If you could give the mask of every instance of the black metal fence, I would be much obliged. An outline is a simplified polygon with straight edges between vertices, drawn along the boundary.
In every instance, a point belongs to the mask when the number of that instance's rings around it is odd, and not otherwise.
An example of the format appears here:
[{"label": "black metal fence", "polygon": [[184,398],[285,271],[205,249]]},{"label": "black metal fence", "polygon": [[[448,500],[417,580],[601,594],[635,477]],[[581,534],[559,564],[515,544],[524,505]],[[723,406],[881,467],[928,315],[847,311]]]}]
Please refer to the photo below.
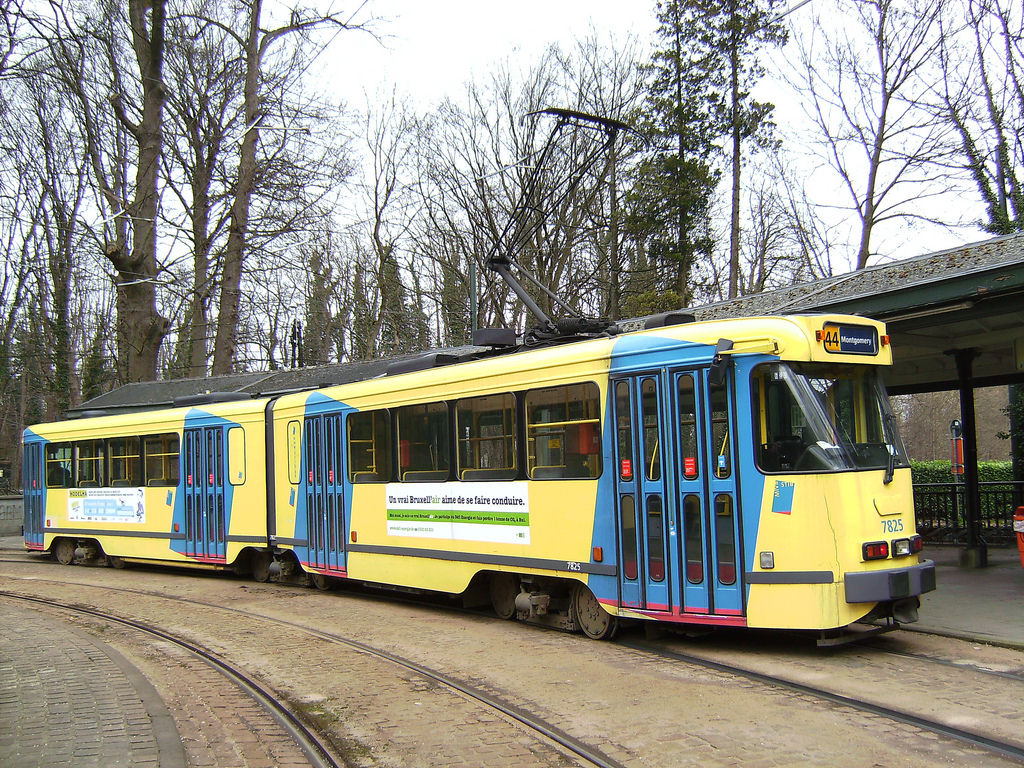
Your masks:
[{"label": "black metal fence", "polygon": [[[966,543],[967,531],[965,489],[962,483],[914,484],[914,502],[918,531],[927,541],[955,543]],[[987,543],[1011,545],[1016,541],[1012,523],[1015,509],[1020,505],[1024,505],[1024,482],[981,482],[980,486],[981,536]]]}]

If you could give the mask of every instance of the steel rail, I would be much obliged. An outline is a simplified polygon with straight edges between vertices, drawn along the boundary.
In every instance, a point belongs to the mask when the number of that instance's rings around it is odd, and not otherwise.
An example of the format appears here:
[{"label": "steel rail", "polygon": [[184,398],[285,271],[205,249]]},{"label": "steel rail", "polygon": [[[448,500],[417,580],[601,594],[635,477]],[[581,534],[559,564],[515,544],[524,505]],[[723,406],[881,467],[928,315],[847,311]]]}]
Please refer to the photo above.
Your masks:
[{"label": "steel rail", "polygon": [[1019,761],[1024,761],[1024,747],[974,733],[943,723],[903,711],[844,695],[825,689],[727,663],[715,661],[698,656],[656,647],[643,643],[618,640],[616,644],[626,648],[652,655],[684,662],[692,665],[742,677],[762,684],[783,688],[906,724],[940,735],[1007,756]]},{"label": "steel rail", "polygon": [[[510,703],[504,701],[468,683],[461,681],[402,657],[353,639],[320,630],[303,624],[205,601],[127,588],[82,584],[76,586],[137,594],[212,608],[293,628],[324,641],[346,646],[352,649],[409,670],[420,676],[441,684],[493,710],[541,735],[597,768],[624,768],[623,764],[616,761],[595,748],[582,742],[559,728]],[[39,598],[20,596],[0,589],[0,594],[46,603],[50,602]],[[134,625],[131,620],[98,615],[130,625]],[[55,606],[76,609],[64,604],[53,602]],[[46,580],[55,583],[66,583],[55,580]]]}]

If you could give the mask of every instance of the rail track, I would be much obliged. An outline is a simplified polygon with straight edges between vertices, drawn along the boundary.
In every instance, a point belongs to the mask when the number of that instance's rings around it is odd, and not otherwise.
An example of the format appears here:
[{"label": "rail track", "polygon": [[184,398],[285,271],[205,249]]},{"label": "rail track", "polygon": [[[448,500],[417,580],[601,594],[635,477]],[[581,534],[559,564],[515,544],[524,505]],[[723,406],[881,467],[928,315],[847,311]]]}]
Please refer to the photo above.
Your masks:
[{"label": "rail track", "polygon": [[336,759],[320,737],[270,691],[261,686],[251,677],[229,663],[188,641],[145,623],[117,616],[95,609],[32,596],[22,595],[6,591],[0,591],[0,596],[46,606],[67,612],[99,619],[126,627],[149,636],[172,644],[208,664],[226,677],[274,717],[299,747],[313,768],[344,768],[344,763]]},{"label": "rail track", "polygon": [[[738,665],[714,660],[698,655],[671,650],[641,642],[619,641],[620,645],[648,654],[738,676],[767,685],[780,687],[802,694],[829,701],[836,704],[913,726],[919,729],[991,751],[1024,762],[1024,747],[968,731],[949,724],[833,691],[822,687],[806,684],[778,675],[768,674]],[[897,653],[902,656],[1001,677],[1024,683],[1024,675],[1001,672],[972,665],[964,665],[919,654]]]},{"label": "rail track", "polygon": [[[1024,763],[1024,746],[973,732],[930,718],[775,674],[766,673],[741,665],[709,658],[698,653],[682,652],[632,638],[622,638],[616,644],[637,653],[732,675],[764,685],[783,689],[901,723]],[[279,624],[331,643],[338,644],[392,663],[471,698],[534,731],[591,765],[621,768],[621,764],[552,725],[495,696],[445,674],[357,640],[286,619],[276,618],[206,601],[167,595],[163,593],[129,588],[104,586],[104,590],[138,594],[202,606]],[[886,654],[1024,684],[1024,674],[993,669],[961,661],[954,661],[908,651],[873,647],[870,641],[861,647],[870,648],[872,653]],[[0,560],[0,562],[22,563],[26,560]],[[64,582],[54,579],[33,579],[37,581]]]},{"label": "rail track", "polygon": [[[353,639],[283,619],[270,617],[206,601],[170,596],[152,591],[105,586],[103,591],[113,591],[163,599],[225,611],[248,618],[278,624],[330,643],[340,645],[377,658],[413,672],[423,678],[455,691],[516,722],[593,766],[600,768],[625,768],[622,764],[553,725],[513,704],[503,700],[474,686],[384,650]],[[74,611],[122,624],[172,642],[198,655],[247,688],[245,681],[281,709],[281,716],[291,718],[300,730],[296,740],[303,734],[309,734],[320,746],[317,750],[330,760],[330,754],[315,735],[270,694],[221,659],[189,643],[143,623],[117,617],[95,610],[56,601],[22,595],[0,589],[0,596],[26,600],[48,605],[65,610]],[[338,762],[310,763],[315,765],[340,766]],[[54,583],[64,583],[57,580],[44,580]]]}]

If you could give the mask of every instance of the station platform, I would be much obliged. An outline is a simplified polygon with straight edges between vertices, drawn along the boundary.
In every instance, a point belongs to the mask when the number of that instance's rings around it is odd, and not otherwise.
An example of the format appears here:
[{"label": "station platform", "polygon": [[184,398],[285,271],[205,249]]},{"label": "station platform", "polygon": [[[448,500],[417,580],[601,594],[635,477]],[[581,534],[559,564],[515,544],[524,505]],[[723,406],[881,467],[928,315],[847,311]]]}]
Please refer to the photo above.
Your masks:
[{"label": "station platform", "polygon": [[984,568],[964,568],[959,565],[960,546],[930,546],[926,545],[922,556],[936,562],[937,589],[922,596],[919,622],[904,626],[906,630],[923,632],[1024,650],[1024,569],[1017,548],[988,548],[988,566]]},{"label": "station platform", "polygon": [[[66,623],[10,601],[0,601],[0,765],[37,766],[64,765],[84,766],[147,765],[172,767],[186,764],[176,726],[152,685],[125,659],[100,641]],[[959,566],[959,547],[925,547],[924,556],[937,564],[937,590],[923,596],[919,622],[904,626],[907,631],[929,633],[1024,650],[1024,572],[1017,549],[990,549],[987,569],[966,569]],[[20,535],[0,537],[0,554],[25,553]]]}]

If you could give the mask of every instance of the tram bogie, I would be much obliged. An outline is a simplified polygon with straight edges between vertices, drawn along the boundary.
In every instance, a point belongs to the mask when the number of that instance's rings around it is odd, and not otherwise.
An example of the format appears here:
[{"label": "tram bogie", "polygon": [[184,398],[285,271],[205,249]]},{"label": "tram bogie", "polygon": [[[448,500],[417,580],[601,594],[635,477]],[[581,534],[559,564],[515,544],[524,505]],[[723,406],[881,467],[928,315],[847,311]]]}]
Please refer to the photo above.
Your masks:
[{"label": "tram bogie", "polygon": [[63,563],[86,541],[112,562],[148,561],[249,572],[258,581],[309,581],[323,589],[347,581],[463,596],[465,603],[489,602],[499,615],[610,638],[624,621],[647,621],[688,630],[724,626],[832,631],[863,620],[897,623],[915,620],[919,595],[934,588],[934,565],[922,559],[914,521],[909,467],[879,376],[892,359],[883,325],[861,317],[795,316],[693,323],[500,355],[273,398],[204,404],[35,426],[25,432],[25,542],[30,551],[49,550]]}]

